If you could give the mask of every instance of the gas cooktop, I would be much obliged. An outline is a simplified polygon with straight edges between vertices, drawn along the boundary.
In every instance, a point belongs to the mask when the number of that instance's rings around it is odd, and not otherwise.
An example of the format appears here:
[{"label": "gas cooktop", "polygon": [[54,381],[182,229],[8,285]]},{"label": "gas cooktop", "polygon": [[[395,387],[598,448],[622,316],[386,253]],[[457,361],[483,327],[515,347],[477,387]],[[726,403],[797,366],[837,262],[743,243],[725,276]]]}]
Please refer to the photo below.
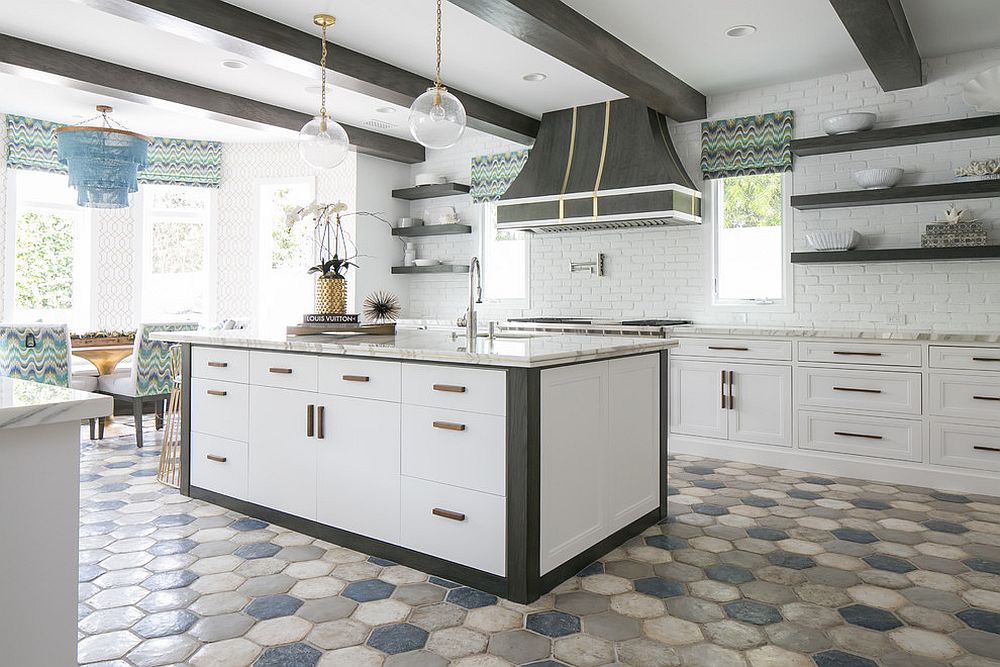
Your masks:
[{"label": "gas cooktop", "polygon": [[671,319],[664,318],[660,319],[655,318],[628,320],[608,320],[592,318],[566,317],[541,317],[514,318],[510,319],[511,322],[517,322],[543,324],[563,324],[582,325],[597,324],[611,326],[640,326],[661,327],[692,324],[691,320]]}]

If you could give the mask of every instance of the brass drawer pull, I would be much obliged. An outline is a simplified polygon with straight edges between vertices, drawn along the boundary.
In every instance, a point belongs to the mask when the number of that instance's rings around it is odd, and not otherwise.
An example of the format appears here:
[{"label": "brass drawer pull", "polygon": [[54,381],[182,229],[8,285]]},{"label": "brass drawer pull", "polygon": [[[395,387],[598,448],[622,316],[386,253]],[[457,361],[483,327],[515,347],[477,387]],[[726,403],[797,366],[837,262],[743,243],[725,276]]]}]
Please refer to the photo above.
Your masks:
[{"label": "brass drawer pull", "polygon": [[973,398],[974,400],[993,401],[1000,401],[1000,397],[996,396],[986,396],[974,395]]},{"label": "brass drawer pull", "polygon": [[1000,448],[984,446],[974,445],[973,448],[975,450],[983,451],[1000,453]]},{"label": "brass drawer pull", "polygon": [[343,375],[341,380],[352,382],[369,382],[370,380],[369,376],[355,375]]},{"label": "brass drawer pull", "polygon": [[848,356],[861,356],[878,357],[883,356],[883,353],[879,352],[848,351],[834,351],[833,354],[835,355]]},{"label": "brass drawer pull", "polygon": [[434,515],[460,522],[465,521],[466,515],[462,513],[452,511],[440,508],[432,508],[432,514]]},{"label": "brass drawer pull", "polygon": [[269,370],[270,373],[279,374],[292,374],[292,369],[290,368],[271,367]]},{"label": "brass drawer pull", "polygon": [[842,387],[834,386],[833,390],[837,391],[879,394],[883,393],[883,390],[879,389],[854,388],[848,387]]},{"label": "brass drawer pull", "polygon": [[317,407],[317,439],[325,439],[325,406],[321,405]]},{"label": "brass drawer pull", "polygon": [[223,390],[207,390],[207,394],[213,396],[218,396],[223,397],[227,395],[227,392]]},{"label": "brass drawer pull", "polygon": [[209,361],[207,364],[209,367],[216,368],[228,368],[228,362]]},{"label": "brass drawer pull", "polygon": [[865,438],[865,439],[882,440],[885,438],[879,435],[862,434],[849,432],[834,431],[834,435],[846,437]]},{"label": "brass drawer pull", "polygon": [[212,454],[208,454],[206,457],[207,459],[215,462],[224,463],[227,461],[227,457]]},{"label": "brass drawer pull", "polygon": [[462,424],[448,422],[438,421],[434,421],[432,424],[434,428],[456,431],[466,431],[466,425]]},{"label": "brass drawer pull", "polygon": [[972,360],[978,362],[1000,362],[1000,358],[986,357],[972,357]]},{"label": "brass drawer pull", "polygon": [[729,346],[711,346],[711,345],[707,347],[709,350],[724,351],[738,351],[745,352],[749,351],[749,347]]},{"label": "brass drawer pull", "polygon": [[433,384],[432,386],[433,390],[438,391],[456,393],[466,393],[466,387],[457,385]]},{"label": "brass drawer pull", "polygon": [[721,409],[727,409],[727,395],[726,391],[727,371],[722,369],[721,374]]},{"label": "brass drawer pull", "polygon": [[730,370],[728,373],[728,406],[731,411],[735,409],[734,395],[733,390],[735,382],[735,372]]},{"label": "brass drawer pull", "polygon": [[312,404],[307,405],[306,429],[306,433],[307,437],[313,437],[314,433],[314,405]]}]

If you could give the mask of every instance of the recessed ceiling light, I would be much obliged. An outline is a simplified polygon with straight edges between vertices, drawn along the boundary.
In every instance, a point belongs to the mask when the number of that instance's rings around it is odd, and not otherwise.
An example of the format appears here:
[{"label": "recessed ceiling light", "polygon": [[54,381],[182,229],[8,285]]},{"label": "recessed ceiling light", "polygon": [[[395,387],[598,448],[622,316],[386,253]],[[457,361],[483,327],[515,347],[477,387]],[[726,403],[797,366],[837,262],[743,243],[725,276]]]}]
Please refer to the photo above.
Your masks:
[{"label": "recessed ceiling light", "polygon": [[391,114],[396,112],[396,109],[394,107],[384,106],[376,109],[377,112],[383,114]]},{"label": "recessed ceiling light", "polygon": [[531,82],[537,82],[545,80],[547,78],[546,74],[538,72],[526,74],[522,78],[523,80]]},{"label": "recessed ceiling light", "polygon": [[247,63],[240,60],[230,59],[221,61],[221,65],[226,68],[235,70],[239,70],[243,69],[247,67]]},{"label": "recessed ceiling light", "polygon": [[757,30],[756,26],[748,24],[740,24],[729,27],[725,30],[724,34],[729,37],[738,38],[748,36],[754,34]]}]

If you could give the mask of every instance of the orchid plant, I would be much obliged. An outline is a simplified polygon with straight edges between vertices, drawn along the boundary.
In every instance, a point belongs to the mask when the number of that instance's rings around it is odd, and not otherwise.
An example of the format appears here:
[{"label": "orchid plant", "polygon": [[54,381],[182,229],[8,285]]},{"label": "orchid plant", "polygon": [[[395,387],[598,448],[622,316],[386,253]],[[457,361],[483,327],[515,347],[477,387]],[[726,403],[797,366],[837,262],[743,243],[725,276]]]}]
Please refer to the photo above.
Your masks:
[{"label": "orchid plant", "polygon": [[331,279],[345,279],[348,268],[358,266],[354,260],[359,256],[356,246],[342,223],[343,218],[352,215],[371,216],[391,227],[390,223],[378,214],[364,211],[347,212],[347,205],[342,202],[327,204],[315,202],[304,207],[291,207],[286,210],[286,224],[291,226],[308,217],[312,217],[314,221],[313,239],[317,264],[309,268],[308,273],[317,273],[321,277]]}]

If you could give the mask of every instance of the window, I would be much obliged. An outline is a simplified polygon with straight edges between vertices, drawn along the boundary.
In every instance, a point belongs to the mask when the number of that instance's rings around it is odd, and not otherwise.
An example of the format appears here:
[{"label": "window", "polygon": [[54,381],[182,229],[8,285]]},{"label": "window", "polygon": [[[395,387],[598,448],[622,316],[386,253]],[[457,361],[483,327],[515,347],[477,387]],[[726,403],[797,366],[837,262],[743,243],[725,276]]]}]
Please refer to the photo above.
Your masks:
[{"label": "window", "polygon": [[76,192],[68,186],[66,175],[19,170],[15,172],[15,197],[13,309],[13,319],[22,322],[38,321],[69,324],[73,329],[86,329],[89,324],[89,228],[84,210],[76,206]]},{"label": "window", "polygon": [[142,317],[144,321],[207,321],[209,317],[209,261],[208,245],[212,207],[212,191],[207,188],[158,185],[143,185],[142,190],[142,202],[143,206]]},{"label": "window", "polygon": [[790,216],[788,210],[789,175],[779,173],[710,180],[712,233],[714,253],[713,270],[714,306],[753,306],[782,305],[790,292],[787,283],[791,274],[786,261],[786,250]]},{"label": "window", "polygon": [[489,203],[480,205],[483,219],[481,253],[483,268],[483,291],[484,301],[499,302],[512,307],[527,308],[529,299],[529,234],[496,229],[496,205]]},{"label": "window", "polygon": [[313,221],[309,217],[289,226],[286,222],[286,209],[305,206],[314,200],[314,179],[301,179],[263,182],[258,185],[258,217],[260,232],[260,250],[258,264],[258,320],[262,326],[284,326],[301,320],[303,314],[313,312],[313,276],[306,272],[315,263],[312,236]]}]

